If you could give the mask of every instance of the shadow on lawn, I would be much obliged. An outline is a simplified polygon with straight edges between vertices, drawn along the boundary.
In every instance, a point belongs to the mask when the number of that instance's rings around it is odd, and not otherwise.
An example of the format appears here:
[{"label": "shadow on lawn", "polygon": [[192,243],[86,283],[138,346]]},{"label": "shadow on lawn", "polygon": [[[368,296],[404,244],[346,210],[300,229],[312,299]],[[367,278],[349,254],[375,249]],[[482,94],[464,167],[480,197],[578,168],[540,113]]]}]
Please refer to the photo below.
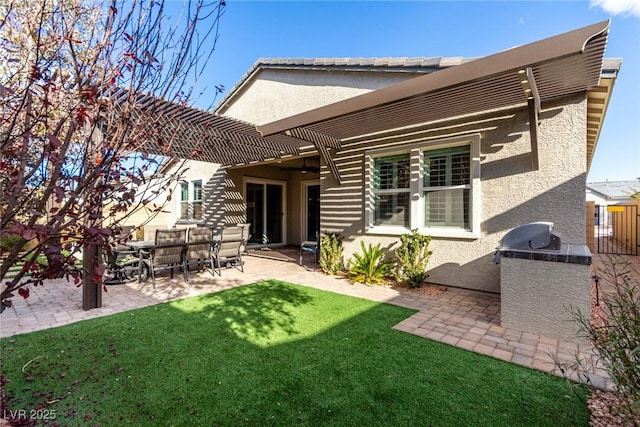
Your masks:
[{"label": "shadow on lawn", "polygon": [[292,286],[277,280],[268,280],[249,285],[236,288],[224,292],[208,294],[192,299],[183,300],[170,303],[174,308],[188,312],[200,312],[208,319],[218,318],[224,320],[232,331],[240,338],[250,341],[259,340],[272,337],[275,330],[290,336],[300,333],[294,327],[296,322],[291,309],[312,302],[312,297],[302,288]]}]

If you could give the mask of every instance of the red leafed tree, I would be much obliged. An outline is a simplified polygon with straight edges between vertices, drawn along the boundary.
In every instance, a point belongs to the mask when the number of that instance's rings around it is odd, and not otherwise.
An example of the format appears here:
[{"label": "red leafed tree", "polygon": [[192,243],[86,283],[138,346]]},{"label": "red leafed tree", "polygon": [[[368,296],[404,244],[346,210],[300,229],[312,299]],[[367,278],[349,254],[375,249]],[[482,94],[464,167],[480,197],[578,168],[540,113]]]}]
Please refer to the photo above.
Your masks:
[{"label": "red leafed tree", "polygon": [[[184,169],[180,166],[172,168],[173,173],[160,175],[166,159],[170,158],[175,135],[159,132],[160,125],[154,123],[158,115],[149,99],[162,99],[184,103],[193,101],[195,89],[214,49],[225,0],[192,0],[180,7],[171,1],[169,11],[162,0],[126,0],[98,1],[76,0],[6,0],[0,3],[0,237],[11,240],[12,246],[2,253],[0,276],[2,283],[0,309],[8,308],[16,291],[26,299],[30,285],[42,285],[45,279],[67,277],[79,284],[86,275],[76,256],[82,248],[91,245],[107,249],[120,222],[140,209],[148,210],[150,218],[161,209]],[[163,157],[145,154],[144,145],[150,141],[165,148]],[[103,268],[99,267],[91,273],[99,283]],[[13,266],[22,266],[12,278],[6,278]],[[221,87],[213,87],[214,99]]]}]

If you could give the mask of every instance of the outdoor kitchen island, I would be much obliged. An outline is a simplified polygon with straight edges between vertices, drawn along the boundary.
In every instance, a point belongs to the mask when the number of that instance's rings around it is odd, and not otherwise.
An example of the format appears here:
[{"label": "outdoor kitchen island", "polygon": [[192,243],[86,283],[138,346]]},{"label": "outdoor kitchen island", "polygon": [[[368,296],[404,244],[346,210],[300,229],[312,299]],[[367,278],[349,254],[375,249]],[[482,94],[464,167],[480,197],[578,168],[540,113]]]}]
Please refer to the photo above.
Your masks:
[{"label": "outdoor kitchen island", "polygon": [[[590,314],[590,284],[591,276],[590,267],[592,260],[591,252],[585,244],[561,244],[559,235],[553,232],[553,223],[533,223],[514,229],[503,238],[503,245],[498,249],[497,258],[500,264],[501,308],[501,323],[503,327],[532,332],[549,337],[575,341],[578,336],[578,325],[572,313],[579,311],[588,318]],[[513,239],[508,236],[514,232],[520,235]]]}]

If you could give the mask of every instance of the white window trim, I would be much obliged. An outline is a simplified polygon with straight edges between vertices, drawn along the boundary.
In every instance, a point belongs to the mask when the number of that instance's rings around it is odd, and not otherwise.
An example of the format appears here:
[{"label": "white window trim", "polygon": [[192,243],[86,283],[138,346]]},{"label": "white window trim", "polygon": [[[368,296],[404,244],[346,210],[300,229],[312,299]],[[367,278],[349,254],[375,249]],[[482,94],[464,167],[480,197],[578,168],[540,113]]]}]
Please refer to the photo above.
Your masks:
[{"label": "white window trim", "polygon": [[[404,193],[408,194],[411,198],[412,188],[412,183],[411,179],[413,178],[411,167],[411,155],[409,155],[410,167],[410,178],[409,187],[405,188],[374,189],[374,185],[371,185],[370,190],[372,194],[372,206],[374,210],[372,214],[371,224],[375,224],[375,203],[376,195],[384,195],[388,194],[393,195]],[[384,157],[393,156],[397,154],[401,155],[410,154],[405,151],[401,151],[399,152],[385,152],[383,156],[372,156],[372,166],[371,170],[372,174],[371,177],[373,178],[373,173],[375,166],[375,159],[379,157]],[[394,229],[399,229],[397,228],[405,229],[405,227],[398,225],[387,225],[381,226],[379,225],[374,227],[380,227]],[[373,184],[373,179],[371,179],[371,184]]]},{"label": "white window trim", "polygon": [[[480,138],[479,133],[465,136],[448,138],[435,141],[426,141],[413,144],[408,148],[400,149],[396,148],[367,150],[365,154],[364,170],[365,186],[365,195],[364,199],[366,234],[392,235],[400,235],[408,232],[412,229],[418,229],[419,233],[435,237],[473,239],[477,239],[481,237],[480,227],[481,223]],[[470,231],[452,227],[424,227],[424,204],[423,200],[424,186],[422,177],[423,165],[423,151],[454,147],[463,145],[470,145],[470,182],[471,186],[469,220]],[[410,227],[398,226],[374,226],[375,213],[373,185],[374,158],[410,152],[411,166],[411,176]]]},{"label": "white window trim", "polygon": [[[205,181],[202,177],[189,180],[184,180],[180,181],[177,187],[178,191],[177,209],[176,222],[183,224],[199,224],[204,223],[204,211],[205,189]],[[182,185],[187,183],[187,203],[189,215],[191,217],[193,214],[193,203],[197,201],[193,198],[194,192],[194,182],[198,181],[202,182],[201,183],[202,198],[198,201],[202,202],[203,217],[199,219],[189,218],[181,218],[182,210],[182,193]]]}]

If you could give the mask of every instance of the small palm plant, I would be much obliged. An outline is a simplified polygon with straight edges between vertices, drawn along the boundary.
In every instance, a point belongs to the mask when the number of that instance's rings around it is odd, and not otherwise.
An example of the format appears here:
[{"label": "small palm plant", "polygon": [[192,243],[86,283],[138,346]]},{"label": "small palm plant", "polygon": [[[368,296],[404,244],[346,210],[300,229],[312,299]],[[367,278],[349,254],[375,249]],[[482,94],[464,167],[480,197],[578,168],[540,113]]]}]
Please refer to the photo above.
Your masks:
[{"label": "small palm plant", "polygon": [[361,240],[361,254],[357,253],[349,261],[348,271],[351,278],[354,282],[359,282],[369,284],[377,284],[381,283],[389,276],[391,269],[391,262],[385,258],[385,250],[381,249],[379,243],[374,246],[370,244],[367,245]]}]

